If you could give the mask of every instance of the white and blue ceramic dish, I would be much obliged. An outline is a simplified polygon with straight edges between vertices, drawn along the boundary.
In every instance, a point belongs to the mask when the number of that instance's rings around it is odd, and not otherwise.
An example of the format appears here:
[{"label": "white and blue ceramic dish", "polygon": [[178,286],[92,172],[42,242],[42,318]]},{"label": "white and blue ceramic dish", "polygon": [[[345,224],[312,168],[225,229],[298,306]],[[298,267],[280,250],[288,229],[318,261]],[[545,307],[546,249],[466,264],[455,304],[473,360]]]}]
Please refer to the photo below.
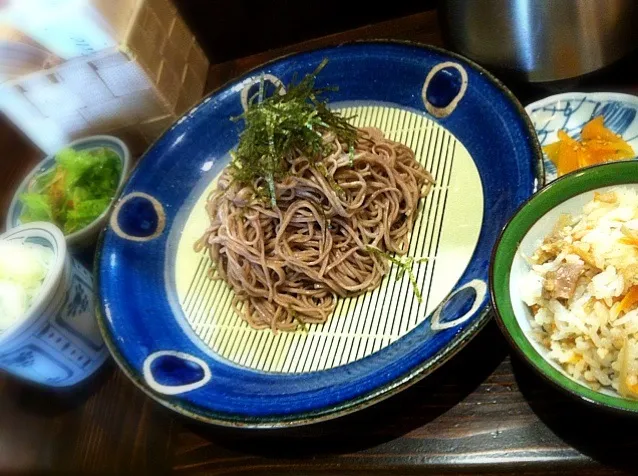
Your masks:
[{"label": "white and blue ceramic dish", "polygon": [[108,357],[108,351],[102,339],[96,322],[93,289],[93,278],[88,270],[68,254],[65,239],[61,231],[51,223],[33,222],[13,229],[0,236],[0,241],[15,241],[32,243],[52,249],[54,258],[41,289],[26,315],[0,334],[0,368],[26,380],[52,387],[69,387],[82,381],[95,372]]},{"label": "white and blue ceramic dish", "polygon": [[[618,134],[633,147],[634,151],[638,151],[638,97],[626,94],[605,92],[585,93],[576,92],[554,95],[530,104],[525,109],[529,115],[537,132],[541,147],[557,141],[557,132],[562,129],[566,131],[571,137],[577,137],[585,124],[594,117],[602,115],[606,127]],[[551,182],[557,178],[556,167],[546,156],[544,160],[546,182]]]},{"label": "white and blue ceramic dish", "polygon": [[[272,427],[304,424],[332,418],[368,406],[408,386],[437,368],[474,336],[487,320],[487,277],[490,254],[499,232],[511,214],[542,182],[542,158],[536,135],[526,114],[514,97],[485,70],[460,57],[436,48],[393,42],[349,44],[283,58],[262,66],[207,97],[170,128],[146,154],[125,187],[101,240],[96,260],[101,328],[109,349],[126,374],[148,394],[171,409],[204,422],[245,427]],[[242,113],[242,102],[261,77],[276,84],[313,71],[325,57],[330,60],[318,79],[318,86],[335,85],[340,89],[329,94],[331,105],[355,117],[355,125],[377,125],[390,137],[408,144],[435,177],[438,184],[423,203],[408,253],[431,258],[413,269],[424,296],[422,304],[415,299],[406,276],[397,281],[394,269],[377,290],[356,298],[341,300],[327,324],[309,326],[308,332],[278,333],[252,330],[228,309],[232,293],[222,282],[206,278],[207,258],[193,252],[193,244],[207,226],[203,205],[212,181],[229,161],[229,151],[235,147],[243,125],[228,119]]]},{"label": "white and blue ceramic dish", "polygon": [[[120,180],[114,198],[118,195],[126,180],[131,166],[131,154],[125,143],[116,137],[105,135],[98,135],[79,139],[71,143],[66,147],[78,150],[83,150],[101,148],[107,148],[116,153],[122,164]],[[20,217],[23,210],[23,206],[19,198],[21,194],[27,191],[34,178],[55,166],[55,156],[53,155],[45,158],[25,177],[15,192],[7,214],[6,223],[6,230],[21,225]],[[109,206],[100,216],[84,228],[66,236],[67,245],[72,248],[87,248],[94,245],[100,232],[106,223],[111,206]]]}]

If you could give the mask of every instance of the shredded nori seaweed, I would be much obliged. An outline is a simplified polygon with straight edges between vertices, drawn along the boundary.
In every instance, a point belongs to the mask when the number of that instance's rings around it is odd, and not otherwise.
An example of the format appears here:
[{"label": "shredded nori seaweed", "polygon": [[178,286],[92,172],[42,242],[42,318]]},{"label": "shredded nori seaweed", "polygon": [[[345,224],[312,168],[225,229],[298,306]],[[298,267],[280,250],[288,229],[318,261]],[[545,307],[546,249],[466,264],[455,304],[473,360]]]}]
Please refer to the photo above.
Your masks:
[{"label": "shredded nori seaweed", "polygon": [[297,83],[294,78],[284,95],[280,87],[272,96],[264,98],[264,80],[262,76],[257,97],[253,97],[247,109],[242,115],[231,119],[245,121],[245,130],[241,133],[239,144],[236,150],[232,152],[231,171],[233,178],[241,183],[249,184],[260,178],[266,181],[268,195],[272,205],[276,207],[275,194],[275,182],[284,179],[289,173],[289,159],[303,154],[313,163],[323,156],[330,153],[331,144],[326,144],[322,138],[325,133],[331,132],[345,145],[350,154],[352,163],[354,146],[358,135],[357,129],[338,113],[329,109],[325,100],[320,97],[325,93],[336,88],[315,88],[316,77],[328,62],[324,60],[313,73],[307,75]]}]

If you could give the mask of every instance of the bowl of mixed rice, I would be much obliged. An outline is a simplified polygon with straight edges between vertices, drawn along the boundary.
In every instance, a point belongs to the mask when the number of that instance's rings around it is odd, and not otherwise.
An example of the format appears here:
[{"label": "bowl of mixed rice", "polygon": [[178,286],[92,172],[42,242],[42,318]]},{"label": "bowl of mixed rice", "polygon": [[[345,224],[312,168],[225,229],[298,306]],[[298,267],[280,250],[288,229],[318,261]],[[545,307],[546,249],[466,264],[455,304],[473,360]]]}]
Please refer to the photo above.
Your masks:
[{"label": "bowl of mixed rice", "polygon": [[499,326],[512,345],[533,368],[562,389],[588,402],[624,411],[638,412],[638,161],[626,161],[592,167],[566,175],[538,192],[520,208],[505,228],[494,250],[490,271],[492,300]]}]

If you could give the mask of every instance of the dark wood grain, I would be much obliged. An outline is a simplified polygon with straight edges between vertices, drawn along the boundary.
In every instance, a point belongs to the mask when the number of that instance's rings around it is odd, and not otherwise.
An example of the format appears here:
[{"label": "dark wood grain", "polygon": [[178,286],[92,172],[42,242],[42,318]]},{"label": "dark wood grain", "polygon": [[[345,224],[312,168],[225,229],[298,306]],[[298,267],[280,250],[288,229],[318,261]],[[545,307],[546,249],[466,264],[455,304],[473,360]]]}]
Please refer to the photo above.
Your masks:
[{"label": "dark wood grain", "polygon": [[[404,392],[363,411],[332,421],[302,428],[267,431],[244,431],[199,425],[169,412],[136,389],[112,363],[82,388],[71,392],[47,392],[4,376],[0,378],[0,472],[57,472],[63,474],[151,474],[272,475],[283,474],[374,475],[435,474],[561,474],[588,475],[637,474],[635,456],[638,449],[638,436],[633,429],[637,420],[601,412],[564,396],[530,371],[524,363],[510,358],[508,346],[492,321],[471,343],[442,368]],[[380,37],[442,43],[434,13],[428,12],[211,66],[208,85],[211,90],[262,62],[284,54],[355,39]],[[0,134],[0,151],[9,151],[0,160],[0,202],[6,205],[10,192],[39,154],[14,133]],[[635,78],[622,84],[607,83],[625,89],[638,83]],[[540,92],[521,88],[527,98]]]},{"label": "dark wood grain", "polygon": [[236,59],[212,65],[209,72],[207,87],[208,91],[213,90],[241,74],[267,61],[291,54],[325,46],[336,45],[350,41],[373,39],[386,39],[407,40],[440,46],[443,42],[438,23],[436,11],[427,11],[421,13],[358,28],[341,33],[326,36]]},{"label": "dark wood grain", "polygon": [[567,400],[522,366],[509,360],[507,346],[495,325],[491,323],[470,344],[444,367],[406,391],[366,410],[334,421],[297,429],[249,432],[207,427],[186,423],[176,429],[174,469],[181,472],[205,471],[209,474],[305,474],[310,472],[327,471],[337,474],[408,474],[422,471],[482,473],[520,469],[531,473],[618,474],[623,472],[623,462],[631,469],[632,462],[626,451],[631,444],[621,444],[622,437],[610,438],[610,433],[622,434],[627,421],[599,414],[579,403]]},{"label": "dark wood grain", "polygon": [[437,0],[405,0],[385,3],[382,8],[374,7],[367,1],[355,0],[323,0],[316,4],[295,0],[271,0],[267,2],[258,2],[247,0],[224,1],[216,0],[173,0],[183,17],[193,31],[212,62],[217,63],[339,32],[431,9],[435,6]]},{"label": "dark wood grain", "polygon": [[113,474],[135,472],[146,474],[165,470],[170,464],[169,452],[173,418],[167,411],[153,403],[134,387],[120,371],[110,361],[94,378],[80,388],[65,392],[43,390],[7,377],[0,378],[0,472],[24,470],[54,470],[62,472],[107,472]]}]

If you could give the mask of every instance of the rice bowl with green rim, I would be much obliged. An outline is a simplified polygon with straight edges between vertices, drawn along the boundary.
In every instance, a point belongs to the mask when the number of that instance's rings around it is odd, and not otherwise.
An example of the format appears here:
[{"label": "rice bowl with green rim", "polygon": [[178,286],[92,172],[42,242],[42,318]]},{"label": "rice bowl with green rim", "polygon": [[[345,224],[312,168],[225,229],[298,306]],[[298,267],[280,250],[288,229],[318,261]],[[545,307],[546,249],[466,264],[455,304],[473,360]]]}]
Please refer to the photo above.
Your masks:
[{"label": "rice bowl with green rim", "polygon": [[638,413],[638,400],[622,397],[612,389],[594,390],[585,383],[572,377],[556,362],[549,358],[549,351],[532,337],[530,324],[531,312],[523,300],[517,285],[521,278],[524,269],[530,269],[523,255],[531,256],[538,245],[552,230],[560,214],[581,215],[583,206],[591,200],[595,191],[601,192],[620,186],[638,191],[638,161],[624,161],[587,168],[562,177],[541,190],[520,207],[501,233],[493,252],[490,270],[490,291],[498,325],[514,349],[538,372],[551,383],[575,397],[592,404],[624,412]]}]

